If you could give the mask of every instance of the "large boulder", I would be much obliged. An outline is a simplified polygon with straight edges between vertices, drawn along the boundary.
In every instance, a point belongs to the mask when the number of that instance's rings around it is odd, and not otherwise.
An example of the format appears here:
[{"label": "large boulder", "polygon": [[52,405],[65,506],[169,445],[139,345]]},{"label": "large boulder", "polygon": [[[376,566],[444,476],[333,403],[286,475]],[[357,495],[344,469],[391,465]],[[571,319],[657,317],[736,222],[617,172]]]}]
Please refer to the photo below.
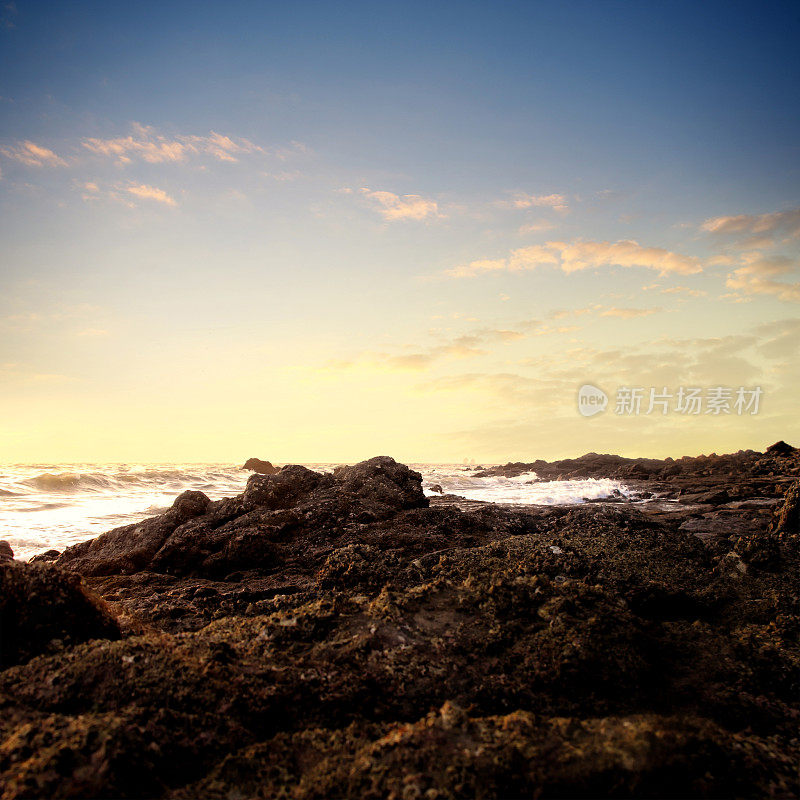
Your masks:
[{"label": "large boulder", "polygon": [[334,474],[318,473],[300,465],[287,465],[273,475],[255,474],[249,478],[244,492],[238,497],[212,502],[200,492],[184,492],[166,514],[108,532],[93,540],[66,549],[57,562],[88,576],[137,573],[146,570],[165,574],[223,577],[242,571],[272,571],[285,560],[292,561],[298,557],[294,544],[305,538],[305,560],[309,559],[308,542],[329,553],[331,541],[351,533],[362,525],[390,519],[404,511],[429,506],[422,488],[422,475],[388,457],[378,457],[352,466],[339,468]]},{"label": "large boulder", "polygon": [[103,602],[86,588],[81,577],[48,564],[29,564],[22,562],[8,561],[0,564],[0,668],[24,662],[35,656],[46,652],[58,644],[74,644],[93,639],[115,639],[120,637],[119,626]]},{"label": "large boulder", "polygon": [[211,502],[206,495],[198,491],[186,491],[177,497],[172,506],[166,513],[140,522],[114,529],[94,539],[67,548],[58,559],[57,563],[86,575],[105,575],[134,573],[146,567],[167,539],[176,529],[190,520],[203,514]]},{"label": "large boulder", "polygon": [[338,467],[334,472],[334,476],[345,490],[398,510],[428,506],[428,501],[424,494],[421,474],[387,456],[378,456],[351,466]]},{"label": "large boulder", "polygon": [[250,470],[260,474],[271,475],[275,474],[280,471],[280,468],[274,466],[271,462],[262,460],[258,458],[249,458],[241,468],[241,469]]},{"label": "large boulder", "polygon": [[333,482],[331,476],[318,473],[300,465],[288,465],[274,475],[254,475],[249,478],[245,491],[242,496],[244,504],[249,507],[260,506],[275,510],[291,508],[321,485],[330,486]]}]

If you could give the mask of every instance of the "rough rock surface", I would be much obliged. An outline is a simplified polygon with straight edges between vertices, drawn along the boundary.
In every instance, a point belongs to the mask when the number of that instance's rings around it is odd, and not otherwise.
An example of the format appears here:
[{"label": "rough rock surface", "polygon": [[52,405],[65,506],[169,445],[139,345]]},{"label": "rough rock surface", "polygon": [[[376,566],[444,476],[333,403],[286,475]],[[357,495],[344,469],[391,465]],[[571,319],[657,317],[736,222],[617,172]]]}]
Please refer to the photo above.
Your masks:
[{"label": "rough rock surface", "polygon": [[39,654],[58,649],[67,644],[75,644],[92,639],[114,639],[120,636],[120,628],[104,602],[88,591],[79,575],[65,572],[53,566],[41,564],[33,565],[20,562],[8,561],[0,563],[0,666],[4,667],[26,661]]},{"label": "rough rock surface", "polygon": [[272,475],[278,472],[280,468],[274,466],[271,462],[262,460],[257,458],[249,458],[241,468],[241,469],[250,470],[260,474]]},{"label": "rough rock surface", "polygon": [[[65,552],[57,563],[27,569],[78,570],[118,617],[123,638],[71,644],[0,672],[0,784],[3,800],[27,797],[319,798],[330,797],[797,797],[800,658],[798,607],[799,536],[783,531],[797,501],[778,493],[792,480],[792,460],[783,457],[786,467],[742,497],[728,469],[679,486],[705,496],[703,503],[668,500],[512,509],[445,496],[426,502],[418,474],[384,457],[325,475],[290,466],[273,476],[253,475],[242,496],[213,503],[191,492],[162,517],[119,529]],[[693,519],[717,525],[711,533],[686,529]]]}]

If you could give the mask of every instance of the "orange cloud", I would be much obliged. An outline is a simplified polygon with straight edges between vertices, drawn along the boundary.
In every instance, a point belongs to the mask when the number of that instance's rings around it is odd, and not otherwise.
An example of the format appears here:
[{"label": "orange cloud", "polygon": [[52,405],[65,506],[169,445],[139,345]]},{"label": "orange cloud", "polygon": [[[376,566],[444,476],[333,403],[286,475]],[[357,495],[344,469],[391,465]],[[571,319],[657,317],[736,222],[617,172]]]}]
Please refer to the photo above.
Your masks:
[{"label": "orange cloud", "polygon": [[67,162],[51,150],[45,147],[38,145],[31,141],[26,140],[11,147],[0,148],[0,152],[6,157],[24,164],[28,166],[40,167],[45,166],[67,166]]},{"label": "orange cloud", "polygon": [[158,133],[152,127],[134,123],[132,135],[107,139],[89,138],[82,140],[83,147],[95,154],[114,158],[121,164],[129,163],[134,159],[139,159],[149,163],[160,163],[181,162],[193,155],[209,155],[221,161],[236,162],[240,155],[265,151],[246,139],[236,139],[211,131],[207,136],[191,135],[181,135],[170,138]]},{"label": "orange cloud", "polygon": [[391,221],[408,219],[421,220],[431,217],[440,217],[438,205],[435,201],[411,194],[401,196],[388,191],[374,191],[367,188],[362,188],[361,193],[375,204],[376,210],[387,220]]},{"label": "orange cloud", "polygon": [[657,247],[644,247],[631,240],[623,240],[615,243],[605,242],[579,241],[569,243],[554,241],[539,245],[513,250],[507,258],[474,261],[453,268],[444,273],[452,277],[470,277],[489,271],[515,271],[530,270],[547,265],[557,266],[567,273],[586,269],[607,266],[636,267],[656,270],[662,273],[692,274],[702,271],[700,260],[694,257],[683,255]]},{"label": "orange cloud", "polygon": [[177,202],[162,189],[144,184],[133,185],[127,188],[128,192],[142,199],[153,200],[171,206],[176,206]]}]

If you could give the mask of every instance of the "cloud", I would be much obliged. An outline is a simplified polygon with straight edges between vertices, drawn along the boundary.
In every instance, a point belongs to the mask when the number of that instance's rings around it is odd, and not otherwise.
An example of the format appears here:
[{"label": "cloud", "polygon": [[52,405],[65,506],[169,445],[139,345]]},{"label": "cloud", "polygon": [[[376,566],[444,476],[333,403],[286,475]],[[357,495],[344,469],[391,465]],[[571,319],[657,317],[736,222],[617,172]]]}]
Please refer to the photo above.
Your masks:
[{"label": "cloud", "polygon": [[82,199],[86,201],[109,200],[121,203],[131,208],[136,208],[136,203],[132,200],[132,196],[141,200],[150,200],[173,207],[177,206],[177,201],[163,189],[151,185],[134,183],[126,184],[116,184],[107,189],[103,188],[95,182],[87,182],[76,185],[82,193]]},{"label": "cloud", "polygon": [[128,136],[104,139],[98,138],[86,138],[81,142],[84,148],[97,155],[115,158],[118,163],[126,164],[136,159],[151,163],[176,163],[186,161],[190,156],[207,155],[221,161],[236,162],[241,155],[256,153],[265,153],[264,149],[246,139],[229,137],[212,131],[207,135],[179,135],[169,138],[159,133],[152,127],[134,123],[132,133]]},{"label": "cloud", "polygon": [[534,207],[548,207],[559,212],[567,212],[569,209],[567,199],[564,194],[535,195],[527,194],[519,194],[513,200],[503,203],[517,209],[526,209]]},{"label": "cloud", "polygon": [[[659,290],[663,294],[683,294],[694,297],[706,296],[707,292],[702,290],[692,289],[688,287],[679,285],[680,286],[668,287]],[[647,289],[652,287],[644,287]]]},{"label": "cloud", "polygon": [[635,308],[624,308],[610,307],[600,312],[600,316],[607,317],[617,317],[623,319],[630,319],[649,316],[663,310],[660,308],[649,308],[645,309]]},{"label": "cloud", "polygon": [[783,234],[792,237],[800,237],[800,207],[786,211],[752,215],[744,214],[732,216],[723,216],[706,219],[699,228],[708,233],[738,237],[743,236],[763,236],[767,234]]},{"label": "cloud", "polygon": [[548,231],[556,227],[554,222],[547,220],[539,220],[535,222],[521,225],[518,230],[519,234],[538,233]]},{"label": "cloud", "polygon": [[474,261],[448,270],[445,274],[454,277],[470,277],[486,272],[531,270],[548,265],[558,266],[566,273],[605,266],[615,266],[652,269],[661,273],[693,274],[702,271],[701,261],[694,257],[682,255],[662,248],[642,246],[632,240],[624,240],[613,243],[578,240],[570,243],[554,241],[539,245],[513,250],[507,258]]},{"label": "cloud", "polygon": [[743,254],[741,261],[745,264],[727,275],[726,287],[748,295],[764,295],[773,296],[780,300],[790,302],[800,302],[800,282],[788,283],[774,279],[775,277],[791,272],[796,272],[798,268],[798,262],[784,256],[764,256],[758,252]]},{"label": "cloud", "polygon": [[410,194],[401,196],[388,191],[374,191],[365,187],[359,191],[374,204],[375,210],[387,220],[391,221],[408,219],[415,220],[421,220],[431,217],[438,217],[442,216],[439,211],[437,202],[417,195]]},{"label": "cloud", "polygon": [[635,240],[622,240],[614,243],[606,242],[578,241],[570,243],[554,242],[548,243],[549,246],[560,251],[562,269],[567,273],[602,266],[618,266],[630,268],[644,268],[656,270],[662,275],[667,273],[692,274],[702,271],[699,259],[675,253],[662,248],[641,246]]},{"label": "cloud", "polygon": [[128,192],[142,199],[147,199],[162,203],[171,206],[176,206],[177,202],[163,190],[159,188],[143,184],[129,186],[127,189]]},{"label": "cloud", "polygon": [[51,167],[62,166],[67,166],[67,162],[51,150],[45,147],[38,145],[31,141],[27,140],[12,146],[0,148],[0,153],[6,157],[24,164],[28,166],[40,167],[47,166]]}]

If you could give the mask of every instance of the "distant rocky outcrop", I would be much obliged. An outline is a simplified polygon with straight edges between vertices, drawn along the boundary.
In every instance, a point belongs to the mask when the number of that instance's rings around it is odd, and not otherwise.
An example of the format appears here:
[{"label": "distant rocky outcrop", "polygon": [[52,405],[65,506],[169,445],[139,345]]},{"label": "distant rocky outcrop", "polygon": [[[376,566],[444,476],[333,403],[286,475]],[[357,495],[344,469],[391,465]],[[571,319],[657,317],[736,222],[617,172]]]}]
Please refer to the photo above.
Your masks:
[{"label": "distant rocky outcrop", "polygon": [[769,446],[764,453],[752,450],[741,450],[733,454],[689,456],[676,459],[629,458],[616,455],[591,452],[576,458],[551,461],[515,462],[477,472],[476,477],[498,476],[515,477],[531,471],[536,473],[536,480],[607,478],[646,480],[661,480],[677,482],[727,475],[735,476],[739,480],[748,477],[768,477],[772,475],[800,474],[800,451],[781,441]]},{"label": "distant rocky outcrop", "polygon": [[272,475],[279,472],[280,468],[274,466],[271,462],[262,460],[257,458],[249,458],[240,469],[253,471],[260,474]]}]

